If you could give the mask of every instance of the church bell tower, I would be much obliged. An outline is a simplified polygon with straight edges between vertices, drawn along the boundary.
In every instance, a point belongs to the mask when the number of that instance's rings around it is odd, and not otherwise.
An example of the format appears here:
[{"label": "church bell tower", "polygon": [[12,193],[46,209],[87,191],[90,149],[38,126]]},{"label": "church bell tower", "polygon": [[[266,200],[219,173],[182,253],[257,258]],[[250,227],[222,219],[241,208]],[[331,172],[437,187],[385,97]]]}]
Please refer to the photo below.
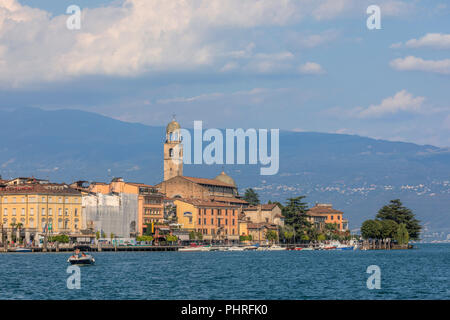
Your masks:
[{"label": "church bell tower", "polygon": [[180,126],[178,122],[174,119],[167,125],[166,132],[166,139],[164,145],[164,181],[172,178],[176,176],[183,176],[183,149],[181,141]]}]

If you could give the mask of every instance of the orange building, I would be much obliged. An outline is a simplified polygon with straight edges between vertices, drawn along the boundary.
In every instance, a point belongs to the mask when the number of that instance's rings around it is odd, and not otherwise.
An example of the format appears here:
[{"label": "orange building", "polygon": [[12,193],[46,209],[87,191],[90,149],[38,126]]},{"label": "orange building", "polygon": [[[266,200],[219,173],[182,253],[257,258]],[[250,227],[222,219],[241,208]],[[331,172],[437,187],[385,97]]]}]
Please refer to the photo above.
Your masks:
[{"label": "orange building", "polygon": [[228,240],[231,241],[239,241],[239,218],[241,210],[239,206],[226,204],[217,202],[193,199],[177,199],[173,202],[176,205],[177,219],[182,229],[201,233],[203,240],[218,241]]},{"label": "orange building", "polygon": [[316,226],[322,227],[323,224],[336,224],[338,231],[346,231],[348,228],[348,220],[343,218],[343,212],[335,209],[332,206],[332,204],[321,204],[317,203],[315,206],[308,210],[307,214],[311,222],[316,223]]}]

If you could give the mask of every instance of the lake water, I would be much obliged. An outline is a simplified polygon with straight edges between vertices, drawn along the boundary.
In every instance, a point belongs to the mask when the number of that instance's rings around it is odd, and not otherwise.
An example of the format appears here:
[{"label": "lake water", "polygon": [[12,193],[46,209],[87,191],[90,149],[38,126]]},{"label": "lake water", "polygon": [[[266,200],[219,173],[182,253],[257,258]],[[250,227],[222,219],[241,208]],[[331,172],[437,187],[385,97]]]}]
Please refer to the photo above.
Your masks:
[{"label": "lake water", "polygon": [[[81,289],[67,289],[67,253],[19,253],[0,254],[0,299],[277,299],[450,299],[449,281],[450,244],[420,244],[413,250],[373,251],[305,251],[241,252],[124,252],[116,253],[110,252],[94,253],[96,266],[81,267]],[[368,290],[366,283],[369,276],[366,272],[369,265],[378,265],[381,271],[381,289]]]}]

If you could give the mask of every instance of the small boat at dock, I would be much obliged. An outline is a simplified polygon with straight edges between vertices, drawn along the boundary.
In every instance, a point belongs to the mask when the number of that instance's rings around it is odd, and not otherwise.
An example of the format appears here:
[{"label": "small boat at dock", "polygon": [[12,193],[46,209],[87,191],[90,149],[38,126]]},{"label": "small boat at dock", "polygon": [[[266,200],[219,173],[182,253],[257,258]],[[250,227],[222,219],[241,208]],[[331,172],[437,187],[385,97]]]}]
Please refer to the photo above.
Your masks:
[{"label": "small boat at dock", "polygon": [[10,252],[25,253],[32,252],[32,249],[30,248],[21,247],[17,247],[9,250]]}]

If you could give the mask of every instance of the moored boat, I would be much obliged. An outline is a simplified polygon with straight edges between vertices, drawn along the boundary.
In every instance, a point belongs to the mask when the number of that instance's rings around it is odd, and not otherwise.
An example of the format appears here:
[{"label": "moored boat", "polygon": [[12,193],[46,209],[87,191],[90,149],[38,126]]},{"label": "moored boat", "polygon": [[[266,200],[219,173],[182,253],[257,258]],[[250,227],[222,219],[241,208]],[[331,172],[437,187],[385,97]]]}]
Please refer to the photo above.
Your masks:
[{"label": "moored boat", "polygon": [[287,249],[285,248],[277,245],[273,245],[269,247],[268,246],[267,251],[283,251]]},{"label": "moored boat", "polygon": [[10,250],[11,252],[15,252],[22,253],[32,252],[32,249],[30,248],[21,247],[17,247],[15,248]]}]

